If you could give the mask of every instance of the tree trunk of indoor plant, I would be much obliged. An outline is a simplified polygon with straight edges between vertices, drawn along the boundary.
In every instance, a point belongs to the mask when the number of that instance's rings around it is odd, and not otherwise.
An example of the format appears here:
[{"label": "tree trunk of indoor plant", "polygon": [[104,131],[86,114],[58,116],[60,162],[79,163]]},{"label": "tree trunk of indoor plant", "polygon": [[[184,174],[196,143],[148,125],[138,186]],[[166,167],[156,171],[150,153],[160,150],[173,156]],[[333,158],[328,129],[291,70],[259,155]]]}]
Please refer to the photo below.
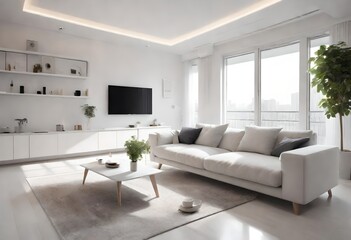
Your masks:
[{"label": "tree trunk of indoor plant", "polygon": [[137,161],[131,161],[130,164],[130,171],[134,172],[137,171]]}]

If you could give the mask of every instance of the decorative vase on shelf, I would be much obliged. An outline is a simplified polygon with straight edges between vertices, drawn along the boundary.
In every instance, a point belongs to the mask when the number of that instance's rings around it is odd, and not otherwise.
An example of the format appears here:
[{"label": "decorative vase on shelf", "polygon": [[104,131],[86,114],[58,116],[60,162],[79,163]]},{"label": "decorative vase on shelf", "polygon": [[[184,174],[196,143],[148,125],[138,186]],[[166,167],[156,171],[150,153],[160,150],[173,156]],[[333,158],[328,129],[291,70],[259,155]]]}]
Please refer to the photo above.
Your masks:
[{"label": "decorative vase on shelf", "polygon": [[131,161],[130,164],[130,171],[135,172],[137,171],[137,161]]}]

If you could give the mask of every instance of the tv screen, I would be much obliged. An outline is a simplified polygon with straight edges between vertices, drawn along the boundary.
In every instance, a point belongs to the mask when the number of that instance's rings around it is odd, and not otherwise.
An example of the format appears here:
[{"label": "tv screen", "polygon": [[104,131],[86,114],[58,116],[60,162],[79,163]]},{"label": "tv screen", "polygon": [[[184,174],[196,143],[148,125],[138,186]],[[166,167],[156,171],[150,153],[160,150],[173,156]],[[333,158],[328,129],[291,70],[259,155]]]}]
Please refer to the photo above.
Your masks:
[{"label": "tv screen", "polygon": [[121,86],[116,86],[108,85],[108,114],[152,114],[152,89],[150,88],[131,87]]}]

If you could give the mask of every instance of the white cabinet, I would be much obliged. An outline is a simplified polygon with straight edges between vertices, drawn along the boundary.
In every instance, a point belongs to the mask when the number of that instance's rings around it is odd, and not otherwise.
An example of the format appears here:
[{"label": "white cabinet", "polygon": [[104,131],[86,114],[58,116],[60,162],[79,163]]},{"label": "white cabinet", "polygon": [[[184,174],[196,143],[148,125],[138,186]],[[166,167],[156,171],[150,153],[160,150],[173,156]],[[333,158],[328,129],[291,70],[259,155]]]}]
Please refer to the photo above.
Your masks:
[{"label": "white cabinet", "polygon": [[99,150],[103,150],[116,149],[117,147],[117,135],[116,131],[106,131],[102,132],[99,132]]},{"label": "white cabinet", "polygon": [[26,159],[30,157],[30,146],[29,141],[30,143],[29,137],[30,139],[29,135],[15,135],[14,138],[14,159]]},{"label": "white cabinet", "polygon": [[138,133],[136,129],[132,129],[130,130],[121,130],[117,131],[117,148],[124,148],[125,141],[129,140],[133,136],[135,136],[137,139]]},{"label": "white cabinet", "polygon": [[99,138],[99,133],[97,132],[77,132],[73,133],[64,133],[58,134],[58,154],[70,154],[86,152],[97,151],[99,150],[98,146]]},{"label": "white cabinet", "polygon": [[13,160],[13,136],[0,136],[0,161]]},{"label": "white cabinet", "polygon": [[31,135],[30,138],[30,158],[41,157],[57,155],[58,153],[57,142],[58,144],[58,135],[54,133],[52,134],[45,134]]},{"label": "white cabinet", "polygon": [[144,128],[138,129],[138,139],[141,140],[146,140],[144,141],[148,140],[150,132],[151,133],[155,133],[157,132],[168,131],[172,129],[168,127],[157,127],[153,128],[149,127],[151,128]]}]

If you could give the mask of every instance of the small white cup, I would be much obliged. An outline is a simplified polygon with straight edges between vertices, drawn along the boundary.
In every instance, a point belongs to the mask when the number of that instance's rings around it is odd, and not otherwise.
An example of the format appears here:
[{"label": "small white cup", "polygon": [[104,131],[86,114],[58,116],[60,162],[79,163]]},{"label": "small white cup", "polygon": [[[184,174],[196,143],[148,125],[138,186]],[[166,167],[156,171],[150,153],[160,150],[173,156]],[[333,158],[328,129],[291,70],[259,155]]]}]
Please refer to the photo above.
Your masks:
[{"label": "small white cup", "polygon": [[183,207],[188,208],[193,207],[194,199],[190,198],[187,198],[183,200],[182,205]]}]

